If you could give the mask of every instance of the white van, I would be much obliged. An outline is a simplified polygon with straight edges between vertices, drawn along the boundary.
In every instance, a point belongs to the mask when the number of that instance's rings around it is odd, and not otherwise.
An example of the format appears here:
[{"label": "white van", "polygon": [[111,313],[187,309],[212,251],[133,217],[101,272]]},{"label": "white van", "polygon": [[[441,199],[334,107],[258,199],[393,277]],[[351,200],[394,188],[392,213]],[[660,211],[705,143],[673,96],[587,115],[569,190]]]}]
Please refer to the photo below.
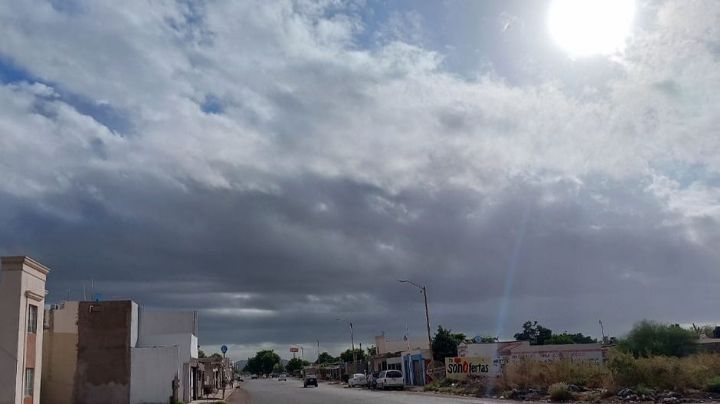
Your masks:
[{"label": "white van", "polygon": [[377,388],[382,389],[391,389],[393,388],[402,390],[404,387],[404,380],[402,372],[398,370],[386,370],[379,373],[377,380]]}]

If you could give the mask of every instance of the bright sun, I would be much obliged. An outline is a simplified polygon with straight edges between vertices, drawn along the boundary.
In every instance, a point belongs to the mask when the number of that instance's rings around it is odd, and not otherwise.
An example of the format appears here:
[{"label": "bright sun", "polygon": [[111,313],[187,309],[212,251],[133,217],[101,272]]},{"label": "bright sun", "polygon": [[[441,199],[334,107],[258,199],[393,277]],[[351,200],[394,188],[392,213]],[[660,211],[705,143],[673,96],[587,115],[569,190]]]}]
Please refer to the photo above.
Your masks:
[{"label": "bright sun", "polygon": [[597,55],[610,55],[624,50],[626,40],[630,32],[635,12],[635,0],[554,0],[549,8],[548,22],[550,33],[554,40],[573,58]]}]

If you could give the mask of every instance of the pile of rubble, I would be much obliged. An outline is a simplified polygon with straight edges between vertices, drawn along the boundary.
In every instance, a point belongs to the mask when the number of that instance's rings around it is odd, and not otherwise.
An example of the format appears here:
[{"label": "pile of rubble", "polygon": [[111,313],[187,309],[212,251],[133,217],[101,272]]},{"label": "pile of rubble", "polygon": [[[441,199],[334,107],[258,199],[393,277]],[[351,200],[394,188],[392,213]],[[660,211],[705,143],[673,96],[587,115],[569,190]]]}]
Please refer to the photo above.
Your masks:
[{"label": "pile of rubble", "polygon": [[682,393],[668,390],[664,391],[658,391],[650,389],[640,388],[636,389],[628,388],[624,388],[617,393],[617,398],[624,402],[651,402],[667,404],[690,403],[695,403],[709,401],[715,401],[720,400],[720,394],[714,393],[710,393],[697,390],[691,390]]}]

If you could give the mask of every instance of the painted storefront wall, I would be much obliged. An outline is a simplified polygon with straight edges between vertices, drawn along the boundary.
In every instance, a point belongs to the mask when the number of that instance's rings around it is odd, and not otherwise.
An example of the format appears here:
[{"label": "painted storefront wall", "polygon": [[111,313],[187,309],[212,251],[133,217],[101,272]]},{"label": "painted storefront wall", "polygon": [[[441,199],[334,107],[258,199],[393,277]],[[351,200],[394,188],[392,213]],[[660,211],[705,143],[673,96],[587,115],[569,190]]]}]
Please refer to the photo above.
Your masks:
[{"label": "painted storefront wall", "polygon": [[601,365],[605,361],[605,351],[600,344],[535,345],[530,346],[528,341],[513,341],[485,344],[460,344],[458,351],[459,356],[454,358],[446,358],[445,363],[446,376],[451,379],[461,380],[469,376],[484,377],[496,377],[501,374],[506,364],[524,360],[532,360],[542,362],[551,362],[564,360]]}]

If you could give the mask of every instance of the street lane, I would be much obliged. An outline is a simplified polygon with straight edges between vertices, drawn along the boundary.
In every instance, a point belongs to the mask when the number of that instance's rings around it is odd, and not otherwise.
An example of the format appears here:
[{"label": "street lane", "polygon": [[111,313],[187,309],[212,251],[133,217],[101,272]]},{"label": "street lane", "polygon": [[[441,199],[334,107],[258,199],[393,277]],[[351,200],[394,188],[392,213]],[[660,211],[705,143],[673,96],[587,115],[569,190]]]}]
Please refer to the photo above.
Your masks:
[{"label": "street lane", "polygon": [[367,403],[376,404],[380,403],[387,404],[453,404],[494,403],[499,401],[491,400],[453,398],[408,392],[392,391],[371,391],[367,389],[349,388],[338,385],[330,385],[322,383],[318,388],[311,387],[303,388],[302,381],[294,378],[290,378],[285,382],[267,379],[251,380],[241,383],[241,387],[245,394],[233,394],[229,402],[233,404],[313,404],[336,403],[362,404]]}]

